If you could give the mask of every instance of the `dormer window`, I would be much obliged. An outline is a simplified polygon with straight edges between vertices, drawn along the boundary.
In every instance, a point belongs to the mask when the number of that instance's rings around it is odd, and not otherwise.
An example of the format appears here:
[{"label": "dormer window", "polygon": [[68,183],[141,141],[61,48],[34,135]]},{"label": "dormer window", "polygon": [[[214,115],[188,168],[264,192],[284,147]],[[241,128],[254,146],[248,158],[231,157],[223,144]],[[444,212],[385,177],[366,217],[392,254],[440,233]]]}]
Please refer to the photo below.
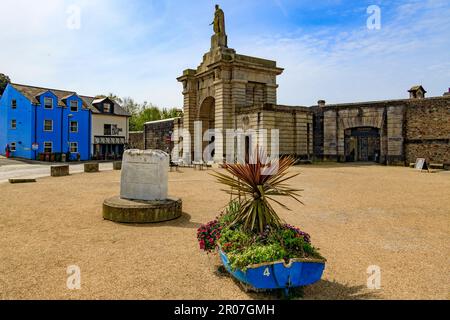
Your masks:
[{"label": "dormer window", "polygon": [[70,101],[70,111],[73,112],[78,112],[78,101]]},{"label": "dormer window", "polygon": [[51,98],[44,98],[44,108],[47,109],[53,109],[53,99]]},{"label": "dormer window", "polygon": [[111,104],[108,103],[104,103],[103,108],[104,113],[110,113],[111,111]]}]

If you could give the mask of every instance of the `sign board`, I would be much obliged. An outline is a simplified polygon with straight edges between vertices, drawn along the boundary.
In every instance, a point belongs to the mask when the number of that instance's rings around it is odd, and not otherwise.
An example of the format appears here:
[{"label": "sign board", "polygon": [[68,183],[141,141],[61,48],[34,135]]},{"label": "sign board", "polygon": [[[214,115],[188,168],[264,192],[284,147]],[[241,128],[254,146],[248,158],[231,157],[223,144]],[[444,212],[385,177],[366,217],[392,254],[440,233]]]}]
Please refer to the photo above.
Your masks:
[{"label": "sign board", "polygon": [[423,158],[419,158],[416,160],[415,169],[420,171],[424,170],[428,170],[428,166],[426,161],[427,160]]},{"label": "sign board", "polygon": [[32,144],[32,149],[33,151],[37,151],[39,148],[39,144],[35,143]]}]

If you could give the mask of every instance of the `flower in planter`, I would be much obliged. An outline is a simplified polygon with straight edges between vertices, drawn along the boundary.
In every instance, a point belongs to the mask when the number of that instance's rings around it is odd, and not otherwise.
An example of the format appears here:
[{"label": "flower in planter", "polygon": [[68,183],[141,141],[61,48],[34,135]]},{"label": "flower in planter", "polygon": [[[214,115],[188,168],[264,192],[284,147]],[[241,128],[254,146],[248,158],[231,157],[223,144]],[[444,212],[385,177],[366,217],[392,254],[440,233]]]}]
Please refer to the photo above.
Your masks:
[{"label": "flower in planter", "polygon": [[290,197],[302,204],[299,199],[301,190],[290,187],[286,184],[287,181],[299,175],[300,174],[289,174],[288,171],[296,162],[295,158],[291,157],[284,157],[280,159],[273,160],[269,160],[261,149],[257,154],[254,163],[238,164],[224,164],[223,167],[228,174],[216,172],[211,174],[217,178],[218,182],[232,188],[226,192],[236,197],[245,198],[240,203],[238,211],[231,225],[235,225],[242,224],[244,230],[263,233],[267,225],[276,228],[281,228],[283,223],[273,208],[271,202],[277,203],[282,207],[289,210],[284,204],[274,198],[277,196]]}]

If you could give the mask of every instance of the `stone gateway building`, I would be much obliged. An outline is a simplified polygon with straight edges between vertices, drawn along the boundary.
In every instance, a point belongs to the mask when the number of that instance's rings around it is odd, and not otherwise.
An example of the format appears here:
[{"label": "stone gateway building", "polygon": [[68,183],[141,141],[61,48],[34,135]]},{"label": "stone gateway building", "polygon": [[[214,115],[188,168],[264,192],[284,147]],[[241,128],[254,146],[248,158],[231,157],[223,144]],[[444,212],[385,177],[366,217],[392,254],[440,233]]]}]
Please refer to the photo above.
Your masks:
[{"label": "stone gateway building", "polygon": [[[277,77],[284,72],[274,61],[238,54],[234,49],[228,48],[228,39],[225,30],[225,18],[221,10],[217,5],[210,51],[203,56],[203,60],[197,69],[187,69],[177,80],[183,85],[184,107],[184,118],[174,119],[172,124],[164,123],[165,132],[157,132],[161,127],[161,123],[156,124],[148,123],[145,131],[147,137],[160,137],[173,134],[176,138],[175,144],[183,145],[177,154],[189,162],[199,157],[194,154],[194,139],[183,140],[180,133],[182,129],[191,133],[195,132],[196,123],[201,123],[202,133],[212,129],[219,133],[202,142],[204,148],[211,142],[215,143],[214,162],[219,163],[226,161],[226,130],[256,130],[265,129],[269,132],[273,129],[279,130],[279,154],[284,155],[294,155],[300,159],[315,160],[328,160],[345,162],[364,161],[377,162],[390,165],[404,165],[414,161],[418,158],[426,158],[430,161],[438,163],[450,163],[450,97],[447,93],[443,97],[425,98],[426,90],[421,86],[411,87],[409,99],[332,105],[326,105],[325,101],[319,101],[318,105],[310,107],[302,106],[286,106],[277,104]],[[145,139],[146,148],[161,148],[161,139]],[[270,133],[265,141],[270,154]],[[247,154],[251,143],[246,139],[245,144]],[[167,148],[173,149],[173,142],[168,142]]]}]

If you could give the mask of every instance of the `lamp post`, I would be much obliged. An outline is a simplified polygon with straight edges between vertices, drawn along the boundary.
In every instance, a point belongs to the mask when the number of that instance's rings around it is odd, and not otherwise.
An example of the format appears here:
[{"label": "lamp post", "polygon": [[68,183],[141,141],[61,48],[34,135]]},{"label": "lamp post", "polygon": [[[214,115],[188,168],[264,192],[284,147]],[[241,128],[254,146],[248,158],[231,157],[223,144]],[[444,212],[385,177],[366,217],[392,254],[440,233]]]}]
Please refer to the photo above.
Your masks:
[{"label": "lamp post", "polygon": [[67,144],[68,148],[67,153],[67,161],[70,161],[70,121],[73,117],[73,114],[69,114],[68,117],[68,127]]}]

